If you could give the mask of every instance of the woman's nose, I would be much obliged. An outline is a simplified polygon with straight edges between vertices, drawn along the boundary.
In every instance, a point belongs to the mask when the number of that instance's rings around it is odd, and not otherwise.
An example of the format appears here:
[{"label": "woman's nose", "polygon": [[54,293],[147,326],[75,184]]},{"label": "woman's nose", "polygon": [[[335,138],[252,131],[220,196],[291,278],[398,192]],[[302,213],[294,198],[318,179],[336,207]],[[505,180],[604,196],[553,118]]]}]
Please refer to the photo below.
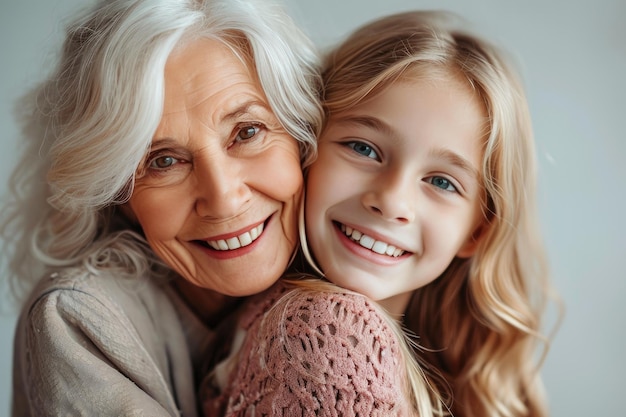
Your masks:
[{"label": "woman's nose", "polygon": [[416,186],[415,181],[410,178],[406,178],[396,174],[391,174],[381,178],[367,192],[363,193],[362,199],[362,203],[365,208],[376,215],[383,217],[386,221],[392,221],[400,223],[409,223],[415,221],[416,200]]},{"label": "woman's nose", "polygon": [[240,161],[224,152],[220,152],[209,155],[204,155],[194,161],[194,172],[196,179],[195,183],[197,196],[195,205],[197,214],[202,217],[217,219],[226,219],[240,214],[251,197],[252,193],[247,183],[245,167],[245,161]]}]

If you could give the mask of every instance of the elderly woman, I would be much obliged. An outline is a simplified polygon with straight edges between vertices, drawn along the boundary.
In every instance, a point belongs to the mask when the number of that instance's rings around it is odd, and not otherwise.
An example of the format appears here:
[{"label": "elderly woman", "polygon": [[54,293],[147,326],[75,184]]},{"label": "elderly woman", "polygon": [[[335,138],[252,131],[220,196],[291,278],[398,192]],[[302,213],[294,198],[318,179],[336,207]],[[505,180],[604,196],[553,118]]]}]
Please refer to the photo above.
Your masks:
[{"label": "elderly woman", "polygon": [[15,334],[13,416],[73,415],[103,416],[107,415],[194,416],[198,414],[194,371],[202,369],[205,347],[212,342],[212,328],[240,297],[269,288],[287,268],[297,246],[297,207],[302,191],[301,164],[307,164],[315,149],[315,137],[323,116],[318,100],[319,79],[316,54],[309,42],[279,7],[239,0],[102,0],[70,25],[58,68],[30,101],[33,111],[25,125],[27,150],[12,179],[13,199],[3,210],[2,232],[7,245],[12,284],[17,294],[28,292]]}]

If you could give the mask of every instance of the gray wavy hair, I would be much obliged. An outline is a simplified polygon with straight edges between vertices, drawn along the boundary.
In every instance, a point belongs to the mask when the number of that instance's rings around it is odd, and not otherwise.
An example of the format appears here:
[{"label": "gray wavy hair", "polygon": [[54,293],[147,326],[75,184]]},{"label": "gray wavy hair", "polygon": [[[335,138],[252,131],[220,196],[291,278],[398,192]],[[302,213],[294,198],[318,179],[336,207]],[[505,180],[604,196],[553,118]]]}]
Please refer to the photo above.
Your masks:
[{"label": "gray wavy hair", "polygon": [[134,173],[146,154],[161,116],[164,93],[164,66],[173,50],[188,41],[202,37],[224,41],[247,65],[253,65],[271,107],[287,132],[299,142],[302,162],[305,167],[315,155],[317,135],[323,118],[319,100],[320,82],[317,54],[311,42],[277,4],[253,0],[101,0],[92,8],[81,13],[69,26],[58,68],[47,81],[22,99],[25,153],[9,182],[11,197],[3,209],[0,225],[8,267],[12,292],[18,298],[46,268],[83,264],[94,271],[103,268],[114,268],[123,273],[135,275],[159,263],[139,234],[118,225],[123,217],[115,205],[130,197]]}]

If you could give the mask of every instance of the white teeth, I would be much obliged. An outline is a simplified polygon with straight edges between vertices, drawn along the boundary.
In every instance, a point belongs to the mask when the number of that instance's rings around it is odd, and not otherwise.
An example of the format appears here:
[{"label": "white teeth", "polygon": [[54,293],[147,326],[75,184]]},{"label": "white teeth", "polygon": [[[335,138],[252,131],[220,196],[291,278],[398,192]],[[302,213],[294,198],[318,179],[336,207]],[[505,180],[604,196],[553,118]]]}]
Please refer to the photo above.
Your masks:
[{"label": "white teeth", "polygon": [[252,238],[250,233],[248,232],[246,232],[239,237],[239,239],[241,246],[246,246],[252,243]]},{"label": "white teeth", "polygon": [[339,226],[346,236],[350,237],[353,241],[358,242],[361,246],[371,250],[379,254],[384,254],[388,256],[398,257],[406,252],[405,251],[387,243],[382,241],[377,241],[371,237],[363,234],[363,233],[342,224]]},{"label": "white teeth", "polygon": [[258,226],[238,236],[227,239],[226,240],[222,239],[215,241],[207,241],[207,244],[212,248],[216,250],[221,250],[221,251],[237,249],[248,245],[257,239],[263,232],[264,225],[263,223]]},{"label": "white teeth", "polygon": [[372,248],[372,252],[373,251],[380,254],[385,254],[387,249],[390,246],[380,241],[376,241],[373,246]]},{"label": "white teeth", "polygon": [[226,240],[226,242],[229,248],[232,249],[237,249],[241,247],[240,241],[239,241],[238,237],[234,237]]},{"label": "white teeth", "polygon": [[366,235],[364,235],[360,238],[359,243],[360,245],[368,249],[372,249],[373,246],[376,241],[372,238]]}]

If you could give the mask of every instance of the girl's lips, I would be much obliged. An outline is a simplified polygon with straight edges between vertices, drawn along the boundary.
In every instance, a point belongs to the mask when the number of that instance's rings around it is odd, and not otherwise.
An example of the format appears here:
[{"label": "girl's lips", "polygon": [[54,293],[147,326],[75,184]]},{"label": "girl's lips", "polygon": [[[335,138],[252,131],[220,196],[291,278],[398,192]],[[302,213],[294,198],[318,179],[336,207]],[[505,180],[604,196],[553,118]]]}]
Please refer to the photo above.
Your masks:
[{"label": "girl's lips", "polygon": [[369,262],[373,265],[378,265],[384,267],[392,267],[404,261],[414,253],[405,251],[402,255],[395,256],[391,255],[377,253],[351,238],[347,236],[341,229],[342,224],[337,222],[333,222],[335,231],[340,242],[347,250],[357,256],[361,260]]},{"label": "girl's lips", "polygon": [[361,246],[378,254],[393,257],[398,257],[403,255],[406,251],[382,240],[378,240],[358,230],[344,224],[338,222],[334,222],[335,226],[348,238]]}]

